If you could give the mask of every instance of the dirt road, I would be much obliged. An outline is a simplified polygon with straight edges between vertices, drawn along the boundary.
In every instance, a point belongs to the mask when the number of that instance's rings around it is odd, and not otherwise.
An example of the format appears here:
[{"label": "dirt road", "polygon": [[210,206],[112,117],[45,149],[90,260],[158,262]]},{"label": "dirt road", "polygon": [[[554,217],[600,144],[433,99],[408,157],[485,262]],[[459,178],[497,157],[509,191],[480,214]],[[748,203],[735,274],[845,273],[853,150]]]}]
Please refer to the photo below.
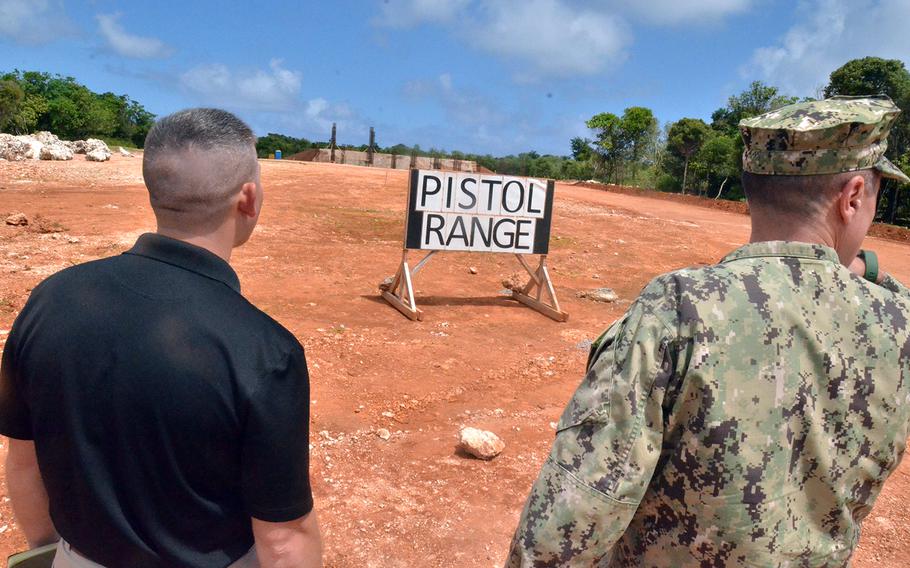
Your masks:
[{"label": "dirt road", "polygon": [[[521,268],[512,256],[445,253],[433,259],[415,281],[425,321],[411,323],[377,297],[377,284],[393,272],[400,257],[407,172],[312,163],[263,161],[266,207],[255,236],[232,258],[246,296],[294,332],[306,347],[313,384],[312,477],[327,550],[328,566],[501,566],[523,500],[553,439],[553,424],[582,376],[589,342],[622,312],[646,282],[658,273],[689,265],[713,263],[748,238],[748,217],[674,202],[563,185],[558,185],[549,262],[561,304],[572,315],[568,323],[556,323],[500,295],[501,281]],[[111,162],[0,162],[0,216],[21,210],[35,221],[29,229],[0,225],[0,344],[31,288],[44,277],[71,264],[122,252],[143,232],[153,229],[153,219],[141,181],[140,160],[115,156]],[[903,505],[910,493],[910,463],[906,459],[888,485],[868,521],[855,565],[861,568],[898,568],[910,552],[910,511]],[[457,431],[464,424],[495,430],[508,444],[503,454],[489,463],[467,458],[455,451]],[[904,281],[910,281],[909,245],[875,239],[866,245],[879,251],[883,265]],[[25,545],[13,520],[4,485],[0,485],[0,557]],[[616,304],[599,304],[576,298],[576,292],[602,286],[614,288],[621,298]],[[388,442],[375,435],[380,427],[392,431]]]}]

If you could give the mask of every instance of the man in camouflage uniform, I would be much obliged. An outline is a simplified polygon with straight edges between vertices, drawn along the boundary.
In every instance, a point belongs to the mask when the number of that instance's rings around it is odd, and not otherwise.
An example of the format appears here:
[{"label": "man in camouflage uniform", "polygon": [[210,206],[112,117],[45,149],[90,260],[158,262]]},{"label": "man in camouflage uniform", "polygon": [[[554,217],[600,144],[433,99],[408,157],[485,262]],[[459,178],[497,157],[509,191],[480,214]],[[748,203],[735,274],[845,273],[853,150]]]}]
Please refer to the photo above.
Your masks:
[{"label": "man in camouflage uniform", "polygon": [[886,96],[798,103],[739,123],[745,142],[743,182],[751,207],[753,239],[713,266],[676,271],[653,279],[621,319],[612,325],[593,346],[586,376],[561,416],[553,449],[532,489],[512,544],[507,566],[784,567],[839,567],[848,565],[864,520],[886,478],[898,464],[907,438],[910,413],[910,290],[862,260],[854,260],[873,219],[881,176],[910,180],[884,157],[888,132],[899,111]]}]

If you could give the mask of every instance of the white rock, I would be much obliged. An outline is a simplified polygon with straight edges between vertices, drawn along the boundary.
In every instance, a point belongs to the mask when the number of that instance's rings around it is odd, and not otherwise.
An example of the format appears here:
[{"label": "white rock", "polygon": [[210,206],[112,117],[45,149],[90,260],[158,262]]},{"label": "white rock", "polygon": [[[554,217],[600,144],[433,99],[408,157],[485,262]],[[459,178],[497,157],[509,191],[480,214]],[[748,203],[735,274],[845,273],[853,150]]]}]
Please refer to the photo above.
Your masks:
[{"label": "white rock", "polygon": [[97,149],[86,152],[86,160],[88,161],[101,162],[110,160],[111,156],[112,155],[110,151],[106,151],[102,149]]},{"label": "white rock", "polygon": [[382,439],[383,440],[389,440],[391,436],[391,434],[388,429],[383,428],[379,428],[376,432],[378,437]]},{"label": "white rock", "polygon": [[478,274],[478,272],[477,268],[472,266],[468,270],[470,274],[474,275]]},{"label": "white rock", "polygon": [[577,295],[580,298],[585,298],[593,301],[610,303],[614,302],[618,299],[618,295],[611,288],[598,288],[593,290],[579,292]]},{"label": "white rock", "polygon": [[119,153],[121,156],[128,157],[133,157],[133,154],[121,146],[119,148]]},{"label": "white rock", "polygon": [[15,138],[28,145],[29,148],[25,156],[25,159],[32,159],[36,160],[39,159],[43,144],[33,136],[23,135]]},{"label": "white rock", "polygon": [[66,145],[58,141],[57,143],[43,145],[39,156],[41,160],[50,160],[59,161],[72,160],[74,155],[74,151]]},{"label": "white rock", "polygon": [[20,161],[29,159],[28,156],[32,149],[31,145],[13,136],[4,134],[0,140],[0,158],[11,161]]},{"label": "white rock", "polygon": [[50,145],[57,144],[61,142],[59,138],[55,135],[50,132],[46,131],[41,131],[33,135],[33,138],[44,145]]},{"label": "white rock", "polygon": [[478,458],[486,460],[492,459],[501,453],[505,447],[505,444],[495,433],[471,427],[465,427],[460,431],[459,440],[459,447],[466,452]]},{"label": "white rock", "polygon": [[26,226],[30,223],[27,217],[24,213],[14,213],[6,218],[4,222],[8,225],[19,226]]},{"label": "white rock", "polygon": [[110,149],[104,141],[97,139],[88,138],[84,142],[84,147],[86,153],[97,150],[102,150],[110,154],[111,153]]}]

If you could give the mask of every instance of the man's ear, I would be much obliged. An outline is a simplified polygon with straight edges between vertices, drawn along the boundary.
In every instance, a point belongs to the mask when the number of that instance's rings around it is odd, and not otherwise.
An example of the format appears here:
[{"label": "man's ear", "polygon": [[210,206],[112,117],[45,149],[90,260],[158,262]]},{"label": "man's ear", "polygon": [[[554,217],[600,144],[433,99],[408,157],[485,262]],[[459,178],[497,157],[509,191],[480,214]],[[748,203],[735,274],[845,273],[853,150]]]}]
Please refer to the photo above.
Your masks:
[{"label": "man's ear", "polygon": [[244,216],[253,218],[257,216],[259,204],[257,203],[258,195],[256,183],[252,182],[246,182],[241,188],[239,199],[237,205],[238,211]]},{"label": "man's ear", "polygon": [[842,186],[838,200],[838,212],[843,222],[847,223],[852,220],[862,206],[863,200],[867,198],[866,191],[866,184],[864,176],[860,175],[853,176]]}]

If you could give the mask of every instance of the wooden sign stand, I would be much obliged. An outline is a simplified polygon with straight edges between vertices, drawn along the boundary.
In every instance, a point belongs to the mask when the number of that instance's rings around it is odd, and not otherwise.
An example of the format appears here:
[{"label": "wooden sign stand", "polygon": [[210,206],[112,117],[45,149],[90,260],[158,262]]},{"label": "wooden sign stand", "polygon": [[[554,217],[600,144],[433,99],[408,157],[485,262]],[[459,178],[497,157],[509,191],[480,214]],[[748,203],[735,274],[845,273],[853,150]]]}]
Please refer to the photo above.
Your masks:
[{"label": "wooden sign stand", "polygon": [[[518,301],[556,321],[564,322],[568,320],[568,313],[561,310],[546,265],[547,255],[540,255],[537,269],[533,271],[521,254],[515,254],[519,261],[531,277],[528,283],[520,290],[511,289],[513,298]],[[542,296],[545,290],[549,299],[549,303],[542,302]]]},{"label": "wooden sign stand", "polygon": [[[530,276],[528,283],[521,288],[511,290],[511,297],[516,300],[556,321],[563,322],[568,320],[569,314],[561,310],[546,264],[547,255],[540,255],[537,268],[533,270],[521,254],[515,254],[520,263]],[[383,298],[412,321],[422,320],[423,312],[417,307],[413,286],[413,280],[422,267],[439,251],[431,251],[411,269],[408,262],[409,250],[404,248],[401,263],[390,284],[381,283],[379,287]],[[544,291],[549,299],[549,303],[543,300]]]},{"label": "wooden sign stand", "polygon": [[[411,169],[404,246],[400,264],[394,276],[379,285],[382,297],[390,304],[411,320],[422,320],[423,312],[417,307],[413,282],[417,274],[437,252],[447,250],[466,252],[512,252],[530,276],[530,280],[523,287],[510,289],[512,298],[556,321],[566,322],[569,314],[561,310],[546,264],[555,183],[549,179],[544,188],[540,180],[493,175],[483,180],[484,175],[459,174]],[[453,228],[446,242],[442,242],[446,218],[461,229],[461,238],[468,249],[449,247],[455,233]],[[428,250],[427,254],[412,269],[409,262],[410,250]],[[524,257],[530,254],[539,254],[539,264],[534,270]],[[501,242],[497,232],[500,226],[506,226],[506,241]],[[484,246],[474,248],[475,228]],[[454,196],[460,191],[471,200],[466,204]],[[488,232],[484,238],[482,218],[486,219]],[[431,242],[430,234],[435,234],[439,242]],[[485,189],[481,200],[481,181]],[[536,196],[538,207],[532,207]],[[429,199],[437,195],[435,204]],[[445,193],[447,202],[443,203],[442,198]],[[418,205],[418,192],[422,196]],[[425,229],[428,237],[422,238]],[[509,224],[514,230],[508,232]]]},{"label": "wooden sign stand", "polygon": [[417,308],[413,288],[413,279],[423,266],[437,251],[431,251],[411,270],[408,263],[409,249],[404,249],[399,267],[390,284],[381,283],[379,287],[382,297],[412,321],[422,320],[422,311]]}]

